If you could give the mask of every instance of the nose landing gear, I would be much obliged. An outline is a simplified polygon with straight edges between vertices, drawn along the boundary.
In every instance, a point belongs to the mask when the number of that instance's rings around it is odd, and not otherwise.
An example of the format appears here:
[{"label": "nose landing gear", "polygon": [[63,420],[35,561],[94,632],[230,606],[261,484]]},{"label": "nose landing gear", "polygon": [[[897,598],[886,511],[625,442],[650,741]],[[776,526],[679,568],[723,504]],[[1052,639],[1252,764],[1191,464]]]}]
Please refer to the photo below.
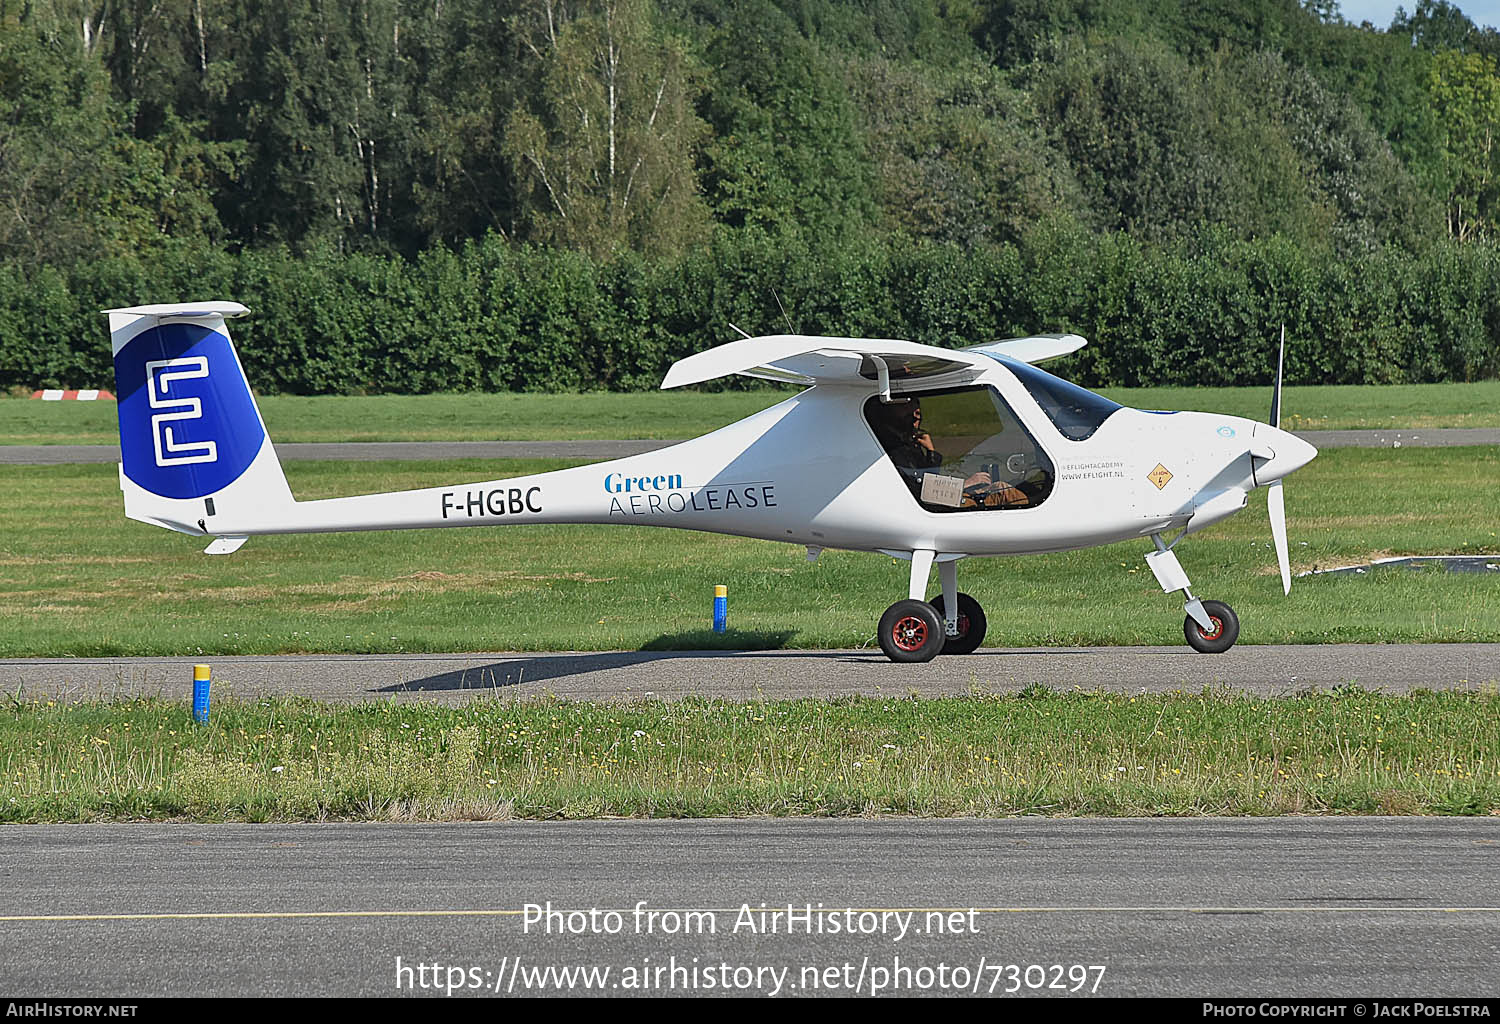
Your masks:
[{"label": "nose landing gear", "polygon": [[1223,602],[1204,599],[1201,603],[1203,611],[1210,621],[1212,628],[1206,631],[1190,614],[1184,620],[1184,632],[1188,644],[1200,653],[1224,653],[1235,643],[1239,634],[1239,624],[1237,616],[1231,607]]},{"label": "nose landing gear", "polygon": [[1145,559],[1165,592],[1181,591],[1186,598],[1184,609],[1187,613],[1184,624],[1185,637],[1189,645],[1198,652],[1214,654],[1226,652],[1236,642],[1240,629],[1238,619],[1232,608],[1224,602],[1199,599],[1192,594],[1187,576],[1170,547],[1159,534],[1152,534],[1157,551],[1146,554]]}]

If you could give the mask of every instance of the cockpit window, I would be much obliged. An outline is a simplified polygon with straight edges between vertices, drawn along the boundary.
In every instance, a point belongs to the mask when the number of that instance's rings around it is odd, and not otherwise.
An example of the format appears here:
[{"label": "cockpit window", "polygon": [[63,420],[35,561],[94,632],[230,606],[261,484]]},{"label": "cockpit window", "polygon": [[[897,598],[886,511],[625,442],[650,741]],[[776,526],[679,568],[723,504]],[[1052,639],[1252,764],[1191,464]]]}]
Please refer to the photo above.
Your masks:
[{"label": "cockpit window", "polygon": [[1091,436],[1107,418],[1122,406],[1106,398],[1024,362],[1005,356],[993,356],[1010,370],[1027,390],[1064,437],[1080,442]]},{"label": "cockpit window", "polygon": [[994,388],[984,386],[925,393],[887,403],[874,396],[864,404],[864,417],[915,499],[928,511],[943,513],[1031,507],[1041,503],[1051,492],[1054,481],[1054,466]]}]

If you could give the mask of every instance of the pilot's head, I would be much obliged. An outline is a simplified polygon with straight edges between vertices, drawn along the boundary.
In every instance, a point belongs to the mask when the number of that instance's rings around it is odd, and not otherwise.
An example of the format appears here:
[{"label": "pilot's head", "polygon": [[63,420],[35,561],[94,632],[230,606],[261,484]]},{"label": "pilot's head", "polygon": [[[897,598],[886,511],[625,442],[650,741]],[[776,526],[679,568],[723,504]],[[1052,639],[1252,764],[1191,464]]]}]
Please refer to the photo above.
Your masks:
[{"label": "pilot's head", "polygon": [[914,399],[899,399],[889,403],[880,403],[878,416],[875,420],[879,428],[879,432],[889,437],[893,441],[906,441],[921,431],[921,411],[919,402]]},{"label": "pilot's head", "polygon": [[904,433],[920,433],[922,414],[919,400],[914,399],[907,399],[891,403],[892,419],[893,426]]}]

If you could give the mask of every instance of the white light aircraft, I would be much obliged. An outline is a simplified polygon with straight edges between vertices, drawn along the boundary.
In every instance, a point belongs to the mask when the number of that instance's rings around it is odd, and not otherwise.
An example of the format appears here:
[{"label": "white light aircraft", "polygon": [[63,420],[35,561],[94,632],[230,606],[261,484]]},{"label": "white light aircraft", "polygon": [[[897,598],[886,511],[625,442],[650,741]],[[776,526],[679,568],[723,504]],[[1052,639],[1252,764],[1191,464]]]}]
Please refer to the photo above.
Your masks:
[{"label": "white light aircraft", "polygon": [[[876,552],[911,561],[909,593],[881,616],[877,638],[889,658],[910,663],[977,649],[986,634],[986,616],[977,601],[957,589],[957,563],[964,558],[1062,551],[1146,537],[1154,544],[1145,559],[1164,591],[1184,593],[1186,641],[1199,652],[1225,652],[1239,636],[1238,618],[1227,604],[1196,598],[1173,549],[1179,540],[1244,508],[1250,489],[1265,486],[1284,592],[1291,589],[1281,480],[1316,456],[1314,447],[1278,427],[1282,370],[1278,366],[1269,424],[1224,415],[1132,410],[1036,368],[1034,364],[1076,351],[1086,343],[1076,335],[1047,335],[948,349],[909,342],[787,335],[743,338],[683,359],[668,369],[662,388],[696,384],[734,373],[807,386],[798,395],[712,433],[646,454],[530,476],[325,500],[297,501],[291,494],[224,322],[248,311],[233,302],[141,306],[108,311],[114,353],[122,456],[120,479],[127,517],[193,535],[214,537],[206,553],[231,554],[251,535],[540,523],[623,523],[716,532],[804,545],[811,560],[826,548]],[[926,600],[932,565],[938,565],[940,592]]]}]

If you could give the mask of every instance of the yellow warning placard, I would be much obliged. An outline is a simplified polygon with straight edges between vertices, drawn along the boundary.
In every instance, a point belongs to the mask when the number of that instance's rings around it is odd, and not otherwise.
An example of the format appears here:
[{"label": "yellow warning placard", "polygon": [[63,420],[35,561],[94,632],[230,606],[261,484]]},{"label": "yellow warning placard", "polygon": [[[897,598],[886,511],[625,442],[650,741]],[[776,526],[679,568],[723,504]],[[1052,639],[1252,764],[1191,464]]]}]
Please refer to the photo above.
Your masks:
[{"label": "yellow warning placard", "polygon": [[1163,465],[1158,463],[1148,475],[1148,479],[1159,490],[1163,489],[1169,481],[1173,478],[1173,474]]}]

